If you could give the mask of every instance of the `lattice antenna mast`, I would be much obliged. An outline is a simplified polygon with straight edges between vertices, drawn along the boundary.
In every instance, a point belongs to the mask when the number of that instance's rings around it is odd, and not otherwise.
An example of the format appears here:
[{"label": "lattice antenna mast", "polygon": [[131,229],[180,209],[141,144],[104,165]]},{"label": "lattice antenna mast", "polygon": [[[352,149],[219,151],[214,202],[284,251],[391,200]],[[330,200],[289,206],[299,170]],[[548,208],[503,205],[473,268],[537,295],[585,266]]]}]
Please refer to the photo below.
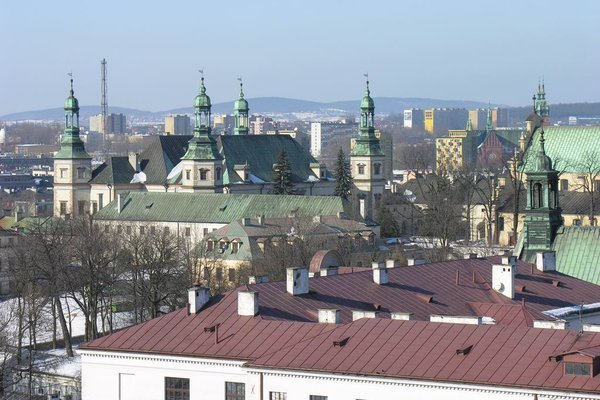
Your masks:
[{"label": "lattice antenna mast", "polygon": [[101,64],[101,112],[103,119],[107,119],[106,118],[108,114],[107,93],[106,69],[107,63],[105,59],[102,59]]}]

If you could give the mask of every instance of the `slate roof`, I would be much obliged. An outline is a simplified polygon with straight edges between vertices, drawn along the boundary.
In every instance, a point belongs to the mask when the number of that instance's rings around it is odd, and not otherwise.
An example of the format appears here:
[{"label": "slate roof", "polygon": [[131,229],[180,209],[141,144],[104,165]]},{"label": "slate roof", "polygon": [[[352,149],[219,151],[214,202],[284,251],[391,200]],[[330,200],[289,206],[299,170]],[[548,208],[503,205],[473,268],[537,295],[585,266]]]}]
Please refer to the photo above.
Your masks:
[{"label": "slate roof", "polygon": [[[600,126],[555,126],[551,127],[544,127],[545,149],[546,154],[552,159],[555,169],[561,172],[574,173],[578,173],[585,172],[585,168],[581,165],[583,156],[587,153],[591,157],[596,158],[600,157]],[[536,157],[540,147],[539,138],[541,130],[539,127],[533,134],[528,147],[524,156],[524,170],[527,171],[535,167]]]},{"label": "slate roof", "polygon": [[[583,353],[600,345],[600,334],[596,333],[543,329],[497,325],[466,325],[380,319],[361,319],[263,356],[246,364],[247,367],[322,372],[338,374],[400,378],[450,382],[596,393],[600,390],[600,374],[593,377],[576,377],[563,374],[563,362],[548,360],[552,356],[571,351]],[[333,344],[347,338],[343,346]]]},{"label": "slate roof", "polygon": [[168,135],[164,136],[156,136],[147,148],[143,150],[140,155],[140,165],[141,169],[146,175],[146,184],[152,184],[161,185],[165,183],[168,175],[175,166],[179,163],[181,158],[186,152],[191,135]]},{"label": "slate roof", "polygon": [[225,184],[239,182],[239,178],[234,171],[234,165],[242,165],[247,163],[250,167],[250,173],[264,181],[271,182],[273,177],[273,166],[276,162],[282,150],[285,150],[291,165],[291,182],[305,182],[310,177],[318,178],[311,172],[310,163],[319,163],[308,151],[289,135],[223,135],[218,137],[218,145],[221,153],[224,157],[228,180]]},{"label": "slate roof", "polygon": [[600,228],[589,226],[571,226],[559,228],[557,235],[552,245],[552,250],[556,251],[556,269],[562,273],[599,285],[600,285]]},{"label": "slate roof", "polygon": [[206,222],[227,224],[245,217],[263,216],[268,217],[287,217],[292,214],[301,216],[336,215],[340,212],[350,216],[352,210],[350,204],[338,197],[330,196],[261,195],[257,194],[182,193],[144,192],[129,192],[124,199],[124,205],[120,214],[117,209],[117,200],[113,201],[93,216],[97,220],[184,222],[195,223]]},{"label": "slate roof", "polygon": [[90,181],[91,184],[129,184],[131,181],[135,172],[136,172],[129,162],[129,157],[114,156],[116,157],[110,157],[107,161],[96,168],[92,173],[92,178]]}]

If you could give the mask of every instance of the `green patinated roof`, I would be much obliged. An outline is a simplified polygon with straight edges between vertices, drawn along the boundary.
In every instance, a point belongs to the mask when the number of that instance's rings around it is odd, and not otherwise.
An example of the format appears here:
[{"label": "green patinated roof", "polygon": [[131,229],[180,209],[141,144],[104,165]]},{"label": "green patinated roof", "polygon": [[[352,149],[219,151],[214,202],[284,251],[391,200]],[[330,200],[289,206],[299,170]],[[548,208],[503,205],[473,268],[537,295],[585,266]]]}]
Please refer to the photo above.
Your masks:
[{"label": "green patinated roof", "polygon": [[126,184],[130,183],[135,172],[136,172],[130,163],[128,157],[110,157],[108,161],[104,163],[95,169],[92,174],[91,184]]},{"label": "green patinated roof", "polygon": [[239,182],[234,166],[248,164],[250,168],[250,173],[263,181],[270,182],[273,176],[273,166],[276,162],[282,150],[285,150],[291,165],[291,182],[305,182],[311,177],[315,177],[310,167],[310,163],[319,163],[304,147],[288,135],[227,135],[219,136],[218,143],[221,153],[225,159],[226,174],[224,178],[224,184]]},{"label": "green patinated roof", "polygon": [[309,216],[328,215],[336,215],[339,211],[351,216],[351,207],[348,202],[333,196],[260,195],[256,194],[218,194],[146,192],[130,192],[124,200],[124,205],[120,214],[117,210],[117,200],[115,200],[95,214],[94,218],[98,220],[149,221],[189,222],[194,223],[206,222],[215,223],[228,223],[246,217],[255,217],[261,215],[268,217],[286,217],[292,214]]},{"label": "green patinated roof", "polygon": [[[586,158],[586,154],[590,154],[589,158],[600,159],[600,126],[578,127],[580,126],[560,126],[558,127],[547,127],[543,128],[545,141],[545,153],[553,161],[555,169],[561,172],[572,173],[584,173],[586,170],[582,163],[584,163]],[[530,140],[530,145],[527,150],[524,157],[525,162],[524,167],[525,172],[531,172],[536,168],[537,162],[537,158],[540,148],[540,129],[537,129]]]},{"label": "green patinated roof", "polygon": [[556,263],[557,271],[595,284],[600,284],[600,227],[580,226],[560,227],[558,233],[551,249],[556,251]]}]

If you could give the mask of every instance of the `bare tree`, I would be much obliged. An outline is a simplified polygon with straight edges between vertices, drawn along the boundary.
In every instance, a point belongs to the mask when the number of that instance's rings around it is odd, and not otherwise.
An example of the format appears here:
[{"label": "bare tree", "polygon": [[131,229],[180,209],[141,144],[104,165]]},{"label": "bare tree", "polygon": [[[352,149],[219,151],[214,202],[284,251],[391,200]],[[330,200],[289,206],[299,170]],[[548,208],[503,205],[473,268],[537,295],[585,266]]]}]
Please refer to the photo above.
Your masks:
[{"label": "bare tree", "polygon": [[589,209],[588,216],[591,225],[595,225],[595,219],[598,196],[600,188],[600,156],[599,152],[586,150],[583,153],[576,164],[574,169],[580,172],[579,180],[574,189],[582,191],[587,194],[589,203]]}]

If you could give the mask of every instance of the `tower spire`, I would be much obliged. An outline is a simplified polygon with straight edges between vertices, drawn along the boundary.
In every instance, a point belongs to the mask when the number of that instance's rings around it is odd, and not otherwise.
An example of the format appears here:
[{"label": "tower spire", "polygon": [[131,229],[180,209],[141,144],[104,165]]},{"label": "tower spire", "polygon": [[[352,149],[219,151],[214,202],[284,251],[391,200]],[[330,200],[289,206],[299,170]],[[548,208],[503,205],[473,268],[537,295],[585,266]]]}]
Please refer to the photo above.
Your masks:
[{"label": "tower spire", "polygon": [[241,77],[238,79],[240,83],[240,91],[239,98],[235,101],[234,106],[234,135],[247,135],[249,132],[249,108],[247,100],[244,98],[243,87],[243,82]]}]

